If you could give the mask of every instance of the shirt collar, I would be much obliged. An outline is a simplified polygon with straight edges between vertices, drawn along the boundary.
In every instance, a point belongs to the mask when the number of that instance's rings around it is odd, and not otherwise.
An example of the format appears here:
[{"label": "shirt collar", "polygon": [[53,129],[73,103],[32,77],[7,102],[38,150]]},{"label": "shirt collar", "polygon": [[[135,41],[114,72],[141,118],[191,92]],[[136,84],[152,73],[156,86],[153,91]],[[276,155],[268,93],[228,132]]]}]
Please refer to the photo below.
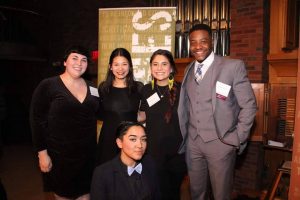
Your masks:
[{"label": "shirt collar", "polygon": [[203,76],[204,74],[208,69],[214,60],[214,55],[213,50],[208,57],[202,62],[201,63],[197,61],[195,63],[194,68],[194,72],[196,72],[198,64],[203,64],[202,71]]},{"label": "shirt collar", "polygon": [[142,163],[140,163],[134,167],[127,166],[127,171],[129,176],[131,176],[134,171],[135,171],[140,174],[142,173]]}]

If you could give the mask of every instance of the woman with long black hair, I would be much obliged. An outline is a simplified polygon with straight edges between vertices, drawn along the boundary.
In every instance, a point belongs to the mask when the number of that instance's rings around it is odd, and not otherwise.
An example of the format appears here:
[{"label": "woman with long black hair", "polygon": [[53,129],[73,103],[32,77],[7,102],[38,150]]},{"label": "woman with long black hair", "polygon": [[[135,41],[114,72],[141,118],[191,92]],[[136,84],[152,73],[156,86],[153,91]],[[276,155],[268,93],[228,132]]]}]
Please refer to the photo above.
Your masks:
[{"label": "woman with long black hair", "polygon": [[117,48],[110,54],[109,63],[106,80],[100,83],[98,90],[100,95],[100,118],[103,122],[103,125],[100,134],[97,147],[97,165],[98,165],[110,160],[116,156],[119,151],[115,142],[115,133],[117,128],[121,121],[137,121],[137,116],[139,108],[141,97],[139,92],[143,85],[143,84],[134,80],[133,70],[133,66],[130,53],[125,48]]}]

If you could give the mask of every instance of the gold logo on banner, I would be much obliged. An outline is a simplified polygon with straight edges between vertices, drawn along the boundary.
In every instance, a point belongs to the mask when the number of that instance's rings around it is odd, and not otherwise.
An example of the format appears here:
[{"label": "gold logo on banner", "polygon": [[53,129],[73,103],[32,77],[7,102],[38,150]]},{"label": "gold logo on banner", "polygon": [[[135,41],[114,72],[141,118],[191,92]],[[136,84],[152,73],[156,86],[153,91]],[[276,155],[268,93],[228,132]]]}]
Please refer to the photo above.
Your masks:
[{"label": "gold logo on banner", "polygon": [[149,69],[149,60],[152,53],[158,49],[166,49],[170,51],[174,54],[175,40],[175,35],[176,7],[158,7],[152,8],[143,7],[141,8],[121,8],[99,9],[99,44],[98,48],[99,53],[98,66],[98,81],[100,82],[105,79],[110,55],[113,50],[120,47],[126,48],[131,54],[134,68],[134,73],[136,80],[146,83],[150,80],[151,75]]}]

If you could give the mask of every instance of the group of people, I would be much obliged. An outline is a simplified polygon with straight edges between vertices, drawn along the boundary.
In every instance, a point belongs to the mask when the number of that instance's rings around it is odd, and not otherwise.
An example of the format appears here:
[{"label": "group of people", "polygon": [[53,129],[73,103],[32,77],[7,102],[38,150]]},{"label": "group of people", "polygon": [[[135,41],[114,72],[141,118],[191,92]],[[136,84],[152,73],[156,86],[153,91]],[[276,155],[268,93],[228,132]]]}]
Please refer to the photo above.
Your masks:
[{"label": "group of people", "polygon": [[[132,59],[129,52],[123,48],[117,48],[110,55],[106,79],[97,88],[90,82],[82,78],[88,66],[89,54],[85,49],[79,46],[73,46],[66,51],[64,59],[65,70],[63,74],[43,80],[38,86],[33,94],[30,115],[34,146],[38,154],[40,168],[42,172],[45,191],[53,192],[56,200],[108,200],[112,199],[155,200],[173,200],[180,199],[180,189],[184,176],[189,175],[191,196],[193,200],[207,200],[209,184],[215,200],[230,199],[236,153],[244,151],[256,111],[256,101],[247,74],[244,63],[238,60],[219,57],[212,52],[212,33],[210,27],[204,24],[199,24],[192,27],[189,34],[190,50],[195,59],[186,69],[182,85],[173,80],[177,71],[173,57],[170,51],[160,49],[154,52],[150,58],[151,82],[145,85],[134,79]],[[98,141],[96,137],[96,119],[102,119],[103,123]]]}]

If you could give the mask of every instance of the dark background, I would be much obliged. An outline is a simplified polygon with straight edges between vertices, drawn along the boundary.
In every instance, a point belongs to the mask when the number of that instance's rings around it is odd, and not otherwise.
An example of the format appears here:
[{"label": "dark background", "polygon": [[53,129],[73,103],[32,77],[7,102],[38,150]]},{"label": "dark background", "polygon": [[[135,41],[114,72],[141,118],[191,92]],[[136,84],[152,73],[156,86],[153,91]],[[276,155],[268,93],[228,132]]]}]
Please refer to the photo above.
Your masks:
[{"label": "dark background", "polygon": [[[87,47],[91,51],[98,49],[98,9],[110,7],[126,7],[149,6],[148,1],[129,0],[131,1],[112,0],[0,0],[0,138],[3,143],[18,143],[31,142],[31,137],[28,116],[30,102],[33,90],[42,79],[58,74],[62,72],[61,61],[65,49],[69,46],[75,44],[80,44]],[[88,79],[97,80],[97,63],[90,63],[87,75]]]}]

